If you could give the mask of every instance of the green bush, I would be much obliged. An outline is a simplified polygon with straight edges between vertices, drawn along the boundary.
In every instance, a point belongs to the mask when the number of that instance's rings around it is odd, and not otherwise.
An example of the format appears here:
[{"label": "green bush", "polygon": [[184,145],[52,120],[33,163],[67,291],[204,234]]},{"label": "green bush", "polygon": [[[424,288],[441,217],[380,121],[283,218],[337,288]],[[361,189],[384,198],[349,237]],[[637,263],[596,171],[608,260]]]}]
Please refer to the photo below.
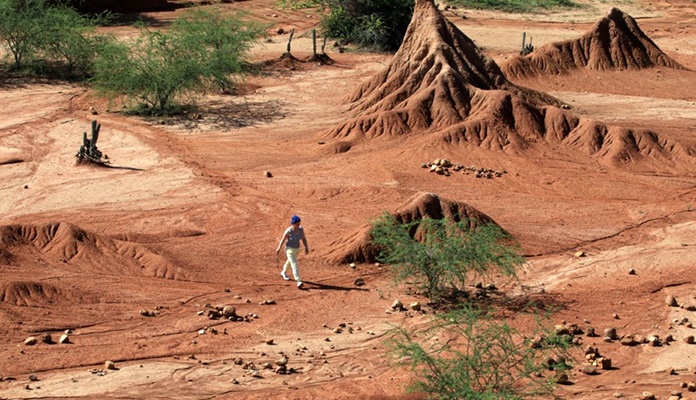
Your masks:
[{"label": "green bush", "polygon": [[193,102],[195,95],[210,87],[211,83],[226,89],[233,83],[228,76],[242,72],[242,56],[262,30],[257,27],[234,18],[224,18],[213,12],[196,9],[183,19],[175,21],[169,31],[152,30],[142,25],[140,35],[134,39],[105,46],[96,61],[93,81],[96,88],[113,97],[124,96],[139,106],[142,112],[152,115],[170,114],[178,112],[177,101],[184,100]]},{"label": "green bush", "polygon": [[225,93],[233,90],[234,82],[230,77],[239,77],[245,70],[246,64],[244,60],[254,41],[264,33],[263,27],[255,23],[242,21],[243,15],[240,14],[232,18],[223,16],[213,11],[207,11],[200,8],[194,8],[185,17],[175,20],[172,26],[172,33],[185,45],[199,50],[198,55],[203,58],[202,63],[208,69],[202,72]]},{"label": "green bush", "polygon": [[19,70],[25,66],[27,62],[35,57],[38,46],[39,40],[43,27],[41,23],[43,17],[45,6],[43,0],[29,0],[25,1],[13,0],[0,0],[0,44],[6,49],[8,54],[12,59],[11,70]]},{"label": "green bush", "polygon": [[578,4],[570,0],[487,0],[450,0],[447,4],[478,9],[494,9],[512,13],[529,12],[533,12],[539,9],[567,8],[580,7]]},{"label": "green bush", "polygon": [[[401,358],[402,362],[411,366],[415,372],[416,382],[410,386],[409,391],[427,394],[430,398],[460,400],[458,399],[477,400],[521,399],[533,397],[549,398],[557,380],[557,375],[570,368],[564,360],[568,360],[568,344],[564,341],[542,341],[540,345],[532,345],[532,338],[545,337],[552,334],[539,323],[531,335],[524,335],[507,324],[494,319],[491,313],[467,305],[459,309],[437,315],[433,324],[415,331],[397,330],[390,341],[394,355]],[[556,361],[551,368],[546,361],[550,356]]]},{"label": "green bush", "polygon": [[394,216],[385,213],[382,217],[373,222],[372,235],[372,243],[380,249],[379,260],[392,265],[392,272],[398,282],[412,278],[426,296],[435,301],[440,301],[449,294],[456,294],[462,291],[466,281],[486,277],[495,272],[510,277],[515,277],[517,267],[525,263],[517,248],[510,244],[512,240],[496,225],[484,225],[476,226],[465,220],[458,222],[447,220],[424,219],[405,224],[398,223]]},{"label": "green bush", "polygon": [[414,10],[414,0],[325,0],[330,10],[329,14],[322,19],[322,30],[326,36],[339,39],[346,43],[353,43],[364,48],[385,51],[396,51],[400,47]]},{"label": "green bush", "polygon": [[57,62],[64,67],[65,77],[87,77],[93,73],[93,67],[98,54],[104,46],[115,39],[109,36],[97,34],[96,27],[100,24],[108,22],[110,15],[106,14],[89,18],[68,7],[60,6],[50,7],[46,9],[42,19],[42,30],[39,41],[39,48],[44,59],[49,62]]},{"label": "green bush", "polygon": [[52,76],[62,68],[61,76],[85,76],[89,74],[100,46],[111,39],[96,34],[96,26],[109,20],[109,14],[93,17],[87,17],[70,8],[59,3],[54,5],[42,0],[19,1],[15,0],[0,0],[0,42],[12,59],[11,70],[21,70],[29,66],[35,71],[42,70]]}]

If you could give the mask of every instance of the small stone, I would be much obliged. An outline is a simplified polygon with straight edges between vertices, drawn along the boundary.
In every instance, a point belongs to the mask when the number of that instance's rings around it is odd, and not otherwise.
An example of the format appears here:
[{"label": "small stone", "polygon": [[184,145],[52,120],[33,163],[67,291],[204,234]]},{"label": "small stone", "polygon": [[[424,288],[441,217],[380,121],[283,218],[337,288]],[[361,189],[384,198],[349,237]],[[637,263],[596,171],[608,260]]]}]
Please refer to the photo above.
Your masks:
[{"label": "small stone", "polygon": [[604,337],[607,337],[613,340],[614,340],[618,337],[617,336],[616,328],[606,328],[604,331]]},{"label": "small stone", "polygon": [[619,392],[614,392],[613,395],[614,398],[622,398],[623,396],[623,394]]},{"label": "small stone", "polygon": [[421,309],[421,304],[419,302],[415,301],[410,304],[410,308],[415,311],[420,311]]},{"label": "small stone", "polygon": [[114,361],[108,360],[104,362],[104,368],[107,370],[115,370],[116,368]]},{"label": "small stone", "polygon": [[269,339],[264,342],[268,345],[272,345],[274,344],[274,340],[273,339]]},{"label": "small stone", "polygon": [[671,307],[677,307],[678,305],[677,301],[676,300],[673,295],[668,295],[667,297],[666,295],[665,302],[666,304]]},{"label": "small stone", "polygon": [[655,400],[655,397],[653,393],[646,391],[644,391],[640,397],[640,400]]},{"label": "small stone", "polygon": [[357,286],[363,286],[365,283],[363,278],[357,278],[356,280],[355,278],[354,285]]},{"label": "small stone", "polygon": [[688,344],[693,344],[695,343],[695,339],[694,335],[689,335],[684,338],[684,342]]},{"label": "small stone", "polygon": [[574,252],[574,257],[579,258],[587,256],[585,255],[587,254],[583,251],[581,250]]},{"label": "small stone", "polygon": [[595,375],[597,372],[597,366],[592,364],[586,364],[582,367],[581,371],[583,374],[590,375]]},{"label": "small stone", "polygon": [[236,314],[236,310],[235,306],[227,305],[223,307],[222,312],[222,313],[224,317],[230,319],[228,318],[232,317],[236,319],[239,316]]},{"label": "small stone", "polygon": [[63,344],[67,344],[70,343],[69,336],[67,334],[63,334],[59,339],[59,343]]},{"label": "small stone", "polygon": [[613,359],[604,357],[599,360],[600,365],[602,370],[611,370],[612,368],[612,360]]},{"label": "small stone", "polygon": [[636,270],[632,268],[630,268],[628,272],[629,275],[636,275]]},{"label": "small stone", "polygon": [[30,345],[35,345],[38,341],[36,337],[35,337],[32,336],[25,339],[24,344],[27,345],[32,346]]},{"label": "small stone", "polygon": [[264,177],[269,178],[273,177],[272,173],[269,171],[264,171],[263,173]]},{"label": "small stone", "polygon": [[356,268],[356,264],[355,263],[351,263],[350,262],[349,267],[354,269]]},{"label": "small stone", "polygon": [[404,306],[398,299],[396,300],[395,300],[390,308],[393,310],[398,311],[402,311],[404,310]]}]

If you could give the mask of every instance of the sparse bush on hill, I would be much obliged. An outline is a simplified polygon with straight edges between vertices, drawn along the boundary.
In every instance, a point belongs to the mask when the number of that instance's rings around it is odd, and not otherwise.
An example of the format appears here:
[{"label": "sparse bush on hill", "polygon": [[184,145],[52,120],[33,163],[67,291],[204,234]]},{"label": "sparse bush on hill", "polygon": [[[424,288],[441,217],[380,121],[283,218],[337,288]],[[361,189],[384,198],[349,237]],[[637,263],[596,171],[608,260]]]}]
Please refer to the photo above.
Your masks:
[{"label": "sparse bush on hill", "polygon": [[463,292],[465,283],[470,280],[485,277],[495,272],[510,277],[516,276],[516,269],[525,262],[518,249],[508,244],[510,238],[496,225],[473,226],[466,220],[455,222],[448,219],[423,219],[404,224],[399,223],[391,214],[386,213],[374,222],[372,232],[373,242],[380,250],[379,260],[392,265],[392,271],[397,282],[411,279],[426,296],[437,302],[450,295],[456,296]]},{"label": "sparse bush on hill", "polygon": [[568,342],[557,338],[555,334],[542,326],[539,321],[534,333],[525,335],[508,324],[495,319],[491,313],[467,305],[459,309],[438,315],[431,325],[414,331],[398,330],[391,339],[391,346],[394,354],[415,371],[415,383],[409,387],[409,391],[426,394],[429,398],[438,399],[498,400],[505,399],[545,398],[550,395],[560,375],[571,367],[562,360],[567,360]]},{"label": "sparse bush on hill", "polygon": [[243,55],[262,31],[258,26],[230,17],[224,17],[215,12],[196,9],[180,20],[174,22],[171,29],[166,31],[153,30],[141,25],[141,33],[137,38],[118,43],[113,43],[103,49],[96,62],[94,82],[96,88],[114,97],[123,95],[141,107],[144,114],[158,115],[176,112],[176,102],[188,96],[188,101],[212,84],[229,91],[233,83],[230,75],[242,73]]}]

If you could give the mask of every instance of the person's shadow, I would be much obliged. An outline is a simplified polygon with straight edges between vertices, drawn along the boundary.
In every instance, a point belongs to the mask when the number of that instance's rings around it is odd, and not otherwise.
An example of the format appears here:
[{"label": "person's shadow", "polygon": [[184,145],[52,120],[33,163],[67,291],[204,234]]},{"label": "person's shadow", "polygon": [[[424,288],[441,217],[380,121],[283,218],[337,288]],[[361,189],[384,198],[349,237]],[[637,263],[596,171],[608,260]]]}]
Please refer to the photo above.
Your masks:
[{"label": "person's shadow", "polygon": [[332,290],[349,291],[353,290],[358,291],[368,291],[370,290],[365,288],[342,286],[330,285],[316,282],[308,281],[303,281],[303,285],[302,290],[308,290],[312,289],[323,290]]}]

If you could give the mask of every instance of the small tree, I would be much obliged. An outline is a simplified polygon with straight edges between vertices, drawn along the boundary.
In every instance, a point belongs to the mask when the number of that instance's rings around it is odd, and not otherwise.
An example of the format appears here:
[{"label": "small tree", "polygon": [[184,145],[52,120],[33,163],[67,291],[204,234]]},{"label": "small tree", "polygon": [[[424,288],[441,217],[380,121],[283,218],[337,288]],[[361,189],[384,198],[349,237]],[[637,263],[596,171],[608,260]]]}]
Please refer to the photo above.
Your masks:
[{"label": "small tree", "polygon": [[0,0],[0,43],[7,51],[11,56],[13,61],[11,67],[14,70],[19,70],[25,65],[26,61],[33,58],[37,49],[42,26],[40,22],[42,18],[45,7],[44,0],[29,0],[25,1],[15,0]]},{"label": "small tree", "polygon": [[205,10],[201,8],[194,8],[183,17],[175,20],[172,26],[172,32],[179,37],[182,42],[191,47],[200,50],[200,56],[204,58],[203,64],[209,69],[203,73],[225,92],[232,90],[234,85],[231,75],[239,76],[244,72],[245,64],[243,60],[255,40],[264,33],[261,26],[255,23],[241,21],[241,14],[233,18],[226,17],[217,12]]},{"label": "small tree", "polygon": [[394,216],[387,213],[374,222],[372,232],[373,242],[380,250],[379,260],[392,265],[392,270],[397,282],[412,278],[426,296],[438,302],[449,293],[461,292],[467,280],[485,277],[495,271],[509,277],[515,277],[517,267],[523,264],[524,260],[516,247],[510,245],[510,238],[496,225],[475,225],[466,220],[458,222],[447,220],[423,219],[404,224],[399,223]]},{"label": "small tree", "polygon": [[41,21],[42,28],[39,38],[39,46],[47,61],[55,61],[64,65],[65,73],[67,77],[80,76],[89,76],[92,72],[94,63],[99,52],[112,38],[108,36],[97,34],[96,28],[99,24],[107,22],[111,16],[107,14],[89,18],[66,6],[58,5],[46,8]]},{"label": "small tree", "polygon": [[400,47],[413,14],[415,0],[326,0],[325,2],[330,10],[329,14],[322,19],[322,28],[326,36],[340,39],[348,43],[354,43],[361,47],[387,51],[395,51]]},{"label": "small tree", "polygon": [[507,324],[495,320],[491,313],[466,305],[459,309],[437,315],[433,324],[415,331],[398,330],[391,339],[391,345],[395,355],[403,358],[403,362],[410,365],[415,372],[416,381],[408,390],[415,392],[424,393],[432,398],[457,400],[462,399],[475,400],[522,399],[536,396],[540,398],[547,398],[566,369],[570,369],[567,364],[569,343],[543,327],[540,322],[532,335],[525,337],[518,331]]},{"label": "small tree", "polygon": [[[112,96],[124,95],[130,99],[144,105],[148,114],[162,114],[171,112],[176,99],[186,96],[192,96],[206,88],[211,79],[222,85],[229,85],[228,74],[238,71],[237,65],[241,65],[241,56],[254,37],[255,30],[243,28],[248,25],[236,20],[218,19],[217,15],[198,10],[185,20],[175,22],[172,29],[168,31],[151,30],[142,25],[140,35],[134,40],[111,44],[104,47],[95,64],[95,74],[93,80],[95,87]],[[212,18],[217,25],[208,27]]]}]

